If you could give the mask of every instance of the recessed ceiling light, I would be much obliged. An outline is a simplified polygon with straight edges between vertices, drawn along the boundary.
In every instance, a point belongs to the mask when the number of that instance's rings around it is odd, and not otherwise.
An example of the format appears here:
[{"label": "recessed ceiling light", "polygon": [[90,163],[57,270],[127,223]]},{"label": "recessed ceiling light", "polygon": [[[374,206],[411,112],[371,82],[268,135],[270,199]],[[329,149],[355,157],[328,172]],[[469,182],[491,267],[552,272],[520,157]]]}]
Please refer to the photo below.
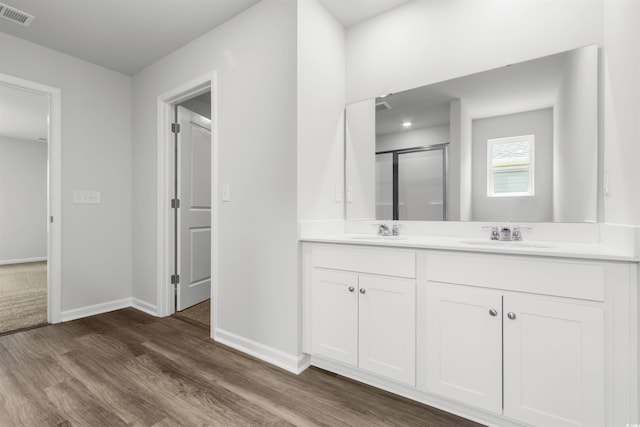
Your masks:
[{"label": "recessed ceiling light", "polygon": [[402,123],[402,126],[406,128],[413,126],[411,125],[413,124],[409,121],[406,121]]}]

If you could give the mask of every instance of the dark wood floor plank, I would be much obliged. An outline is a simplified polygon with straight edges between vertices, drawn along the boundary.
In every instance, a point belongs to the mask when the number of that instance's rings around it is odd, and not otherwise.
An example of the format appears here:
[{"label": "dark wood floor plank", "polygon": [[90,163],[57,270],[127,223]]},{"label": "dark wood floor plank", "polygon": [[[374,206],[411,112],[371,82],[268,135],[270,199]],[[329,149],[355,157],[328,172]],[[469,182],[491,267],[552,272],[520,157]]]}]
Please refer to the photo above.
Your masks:
[{"label": "dark wood floor plank", "polygon": [[208,330],[177,318],[156,318],[131,308],[88,318],[0,337],[0,426],[108,426],[115,425],[142,426],[204,426],[213,425],[236,426],[258,425],[333,426],[478,426],[470,421],[316,368],[311,368],[300,375],[292,374],[211,340]]},{"label": "dark wood floor plank", "polygon": [[74,425],[124,427],[128,425],[118,415],[107,408],[100,399],[95,399],[86,387],[77,379],[72,378],[58,384],[46,388],[45,392],[48,397],[50,402],[59,409],[60,413]]}]

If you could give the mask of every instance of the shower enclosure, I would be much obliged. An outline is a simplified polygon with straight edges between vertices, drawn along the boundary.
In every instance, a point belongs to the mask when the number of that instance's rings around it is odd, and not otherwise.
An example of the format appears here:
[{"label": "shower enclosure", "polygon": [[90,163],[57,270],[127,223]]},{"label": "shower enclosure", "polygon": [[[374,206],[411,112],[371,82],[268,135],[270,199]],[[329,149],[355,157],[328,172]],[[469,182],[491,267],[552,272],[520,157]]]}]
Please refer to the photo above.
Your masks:
[{"label": "shower enclosure", "polygon": [[429,221],[447,220],[447,203],[448,143],[435,145],[377,152],[376,157],[376,218],[381,219]]}]

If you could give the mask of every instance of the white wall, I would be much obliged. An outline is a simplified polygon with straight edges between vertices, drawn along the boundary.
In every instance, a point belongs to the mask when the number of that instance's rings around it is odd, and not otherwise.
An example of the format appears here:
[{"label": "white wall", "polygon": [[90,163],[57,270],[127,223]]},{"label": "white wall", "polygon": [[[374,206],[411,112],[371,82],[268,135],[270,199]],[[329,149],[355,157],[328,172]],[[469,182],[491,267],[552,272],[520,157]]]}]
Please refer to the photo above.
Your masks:
[{"label": "white wall", "polygon": [[472,2],[461,0],[415,0],[389,12],[348,29],[346,39],[347,63],[347,103],[352,102],[464,75],[592,44],[598,44],[603,50],[601,101],[603,108],[603,124],[604,166],[609,175],[610,193],[604,196],[604,222],[632,225],[640,225],[640,198],[636,195],[640,183],[640,147],[638,143],[640,120],[640,92],[638,78],[640,74],[640,28],[637,24],[640,14],[640,3],[635,0],[594,0],[517,2],[504,0],[480,0]]},{"label": "white wall", "polygon": [[157,97],[214,70],[217,74],[218,154],[217,171],[219,183],[231,185],[231,202],[214,201],[213,209],[218,209],[218,258],[217,285],[218,329],[241,340],[291,356],[298,356],[299,306],[297,220],[296,67],[296,3],[291,1],[265,0],[154,64],[134,76],[133,175],[133,260],[133,296],[151,306],[157,304],[156,277],[157,117]]},{"label": "white wall", "polygon": [[346,129],[345,134],[346,174],[345,172],[347,190],[346,205],[346,219],[376,219],[376,193],[380,191],[376,186],[376,167],[375,102],[372,98],[359,102],[346,105]]},{"label": "white wall", "polygon": [[300,220],[342,220],[344,216],[344,205],[342,200],[336,201],[335,193],[336,185],[344,186],[344,123],[345,89],[345,31],[341,24],[316,0],[298,1],[297,16],[297,93],[298,115],[297,123],[298,155],[298,216]]},{"label": "white wall", "polygon": [[46,142],[31,141],[0,136],[0,263],[8,263],[23,260],[43,259],[47,257],[47,180],[48,146]]},{"label": "white wall", "polygon": [[597,158],[598,144],[598,46],[589,46],[567,53],[564,69],[554,109],[554,133],[553,174],[554,180],[553,199],[553,222],[597,222],[597,207],[598,163]]},{"label": "white wall", "polygon": [[[553,207],[553,112],[551,108],[473,120],[472,141],[472,219],[476,221],[495,221],[546,222],[552,221]],[[487,197],[487,140],[522,135],[535,135],[535,186],[535,196],[507,197]]]},{"label": "white wall", "polygon": [[606,1],[604,7],[604,47],[603,51],[604,117],[604,168],[609,177],[610,193],[604,196],[605,206],[604,212],[605,222],[616,224],[640,225],[640,155],[640,24],[640,2],[634,0]]},{"label": "white wall", "polygon": [[589,0],[564,1],[460,0],[415,0],[348,29],[346,38],[347,60],[347,103],[449,79],[575,48],[581,46],[602,42],[602,2]]},{"label": "white wall", "polygon": [[395,150],[418,147],[428,145],[434,145],[449,142],[449,125],[443,125],[409,130],[387,134],[379,135],[376,138],[376,144],[375,151],[384,151]]},{"label": "white wall", "polygon": [[[0,32],[0,50],[2,54],[0,72],[61,89],[62,113],[62,315],[90,306],[122,300],[131,297],[131,105],[132,81],[130,77]],[[103,200],[100,205],[73,205],[73,190],[99,190]]]}]

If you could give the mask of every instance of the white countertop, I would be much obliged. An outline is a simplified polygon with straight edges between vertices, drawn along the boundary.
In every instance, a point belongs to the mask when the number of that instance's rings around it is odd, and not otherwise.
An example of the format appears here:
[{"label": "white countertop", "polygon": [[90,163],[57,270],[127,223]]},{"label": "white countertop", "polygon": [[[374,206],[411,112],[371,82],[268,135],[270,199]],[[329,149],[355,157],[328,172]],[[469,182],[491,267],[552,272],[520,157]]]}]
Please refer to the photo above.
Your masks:
[{"label": "white countertop", "polygon": [[299,241],[308,242],[358,245],[423,249],[432,249],[469,252],[555,257],[634,262],[640,262],[640,257],[614,250],[601,244],[589,243],[555,242],[531,241],[507,242],[495,241],[473,238],[411,235],[391,236],[385,237],[372,234],[321,234],[316,235],[304,235]]}]

